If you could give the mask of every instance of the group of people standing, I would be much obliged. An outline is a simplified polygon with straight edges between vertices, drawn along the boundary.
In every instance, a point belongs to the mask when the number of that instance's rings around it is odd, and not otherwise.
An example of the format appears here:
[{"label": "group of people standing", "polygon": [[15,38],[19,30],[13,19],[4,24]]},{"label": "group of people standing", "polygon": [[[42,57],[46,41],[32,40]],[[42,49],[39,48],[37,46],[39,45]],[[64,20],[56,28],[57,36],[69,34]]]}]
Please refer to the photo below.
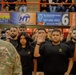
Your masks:
[{"label": "group of people standing", "polygon": [[[10,30],[10,37],[5,39],[7,40],[6,41],[10,42],[15,48],[12,56],[10,57],[9,57],[10,53],[12,53],[13,47],[11,48],[11,47],[8,42],[7,44],[6,42],[7,45],[8,43],[8,46],[5,46],[5,43],[1,41],[0,44],[1,47],[1,43],[3,47],[4,45],[4,48],[0,47],[0,74],[1,75],[76,75],[76,56],[74,55],[76,55],[75,51],[76,53],[75,47],[76,49],[76,44],[75,46],[76,40],[76,27],[75,27],[72,29],[71,30],[70,37],[69,35],[70,39],[70,40],[63,42],[63,40],[61,39],[62,34],[60,30],[55,28],[51,30],[49,36],[48,34],[48,38],[47,35],[46,30],[43,28],[39,28],[35,31],[34,35],[34,39],[30,38],[26,32],[26,30],[24,26],[22,24],[18,29],[15,27],[11,27]],[[10,51],[9,55],[7,55],[7,57],[6,61],[4,61],[5,60],[1,58],[1,53],[2,51],[5,55],[7,53],[3,52],[5,48],[6,52],[9,47],[10,47],[9,51]],[[14,66],[15,68],[17,67],[12,65],[14,64],[18,64],[17,68],[20,70],[17,71],[16,69],[14,73]],[[20,54],[19,55],[18,58],[17,58],[18,60],[20,55],[20,61],[15,59],[16,53]],[[5,72],[4,71],[4,70],[7,71],[8,69],[10,74],[8,74]],[[3,69],[2,67],[3,65],[7,67]],[[20,69],[21,71],[21,66],[22,66],[22,74],[19,73],[21,73]],[[11,72],[10,68],[13,69],[13,72]],[[13,64],[10,64],[10,60],[11,60],[11,63]],[[8,64],[6,62],[7,61],[9,61]],[[20,64],[21,61],[21,65],[20,67],[19,63]],[[15,60],[17,61],[12,62],[14,60]],[[4,65],[3,61],[4,62],[6,63]],[[7,59],[9,58],[11,58],[8,60]],[[3,73],[6,73],[7,74],[5,74]],[[19,34],[18,32],[19,30]],[[14,56],[15,58],[13,58]]]}]

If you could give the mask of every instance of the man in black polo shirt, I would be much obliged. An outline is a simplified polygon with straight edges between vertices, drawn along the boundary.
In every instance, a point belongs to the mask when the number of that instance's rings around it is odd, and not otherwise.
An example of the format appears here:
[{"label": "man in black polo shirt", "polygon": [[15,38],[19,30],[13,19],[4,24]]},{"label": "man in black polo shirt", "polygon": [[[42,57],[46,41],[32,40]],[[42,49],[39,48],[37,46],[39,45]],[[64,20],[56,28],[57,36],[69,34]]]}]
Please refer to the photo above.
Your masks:
[{"label": "man in black polo shirt", "polygon": [[44,66],[44,75],[69,75],[73,65],[73,57],[72,59],[73,55],[74,54],[72,54],[70,49],[68,45],[61,43],[60,44],[61,34],[60,30],[56,29],[52,31],[51,35],[52,43],[50,43],[44,44],[40,49],[40,45],[43,41],[44,43],[44,40],[42,36],[39,36],[37,40],[37,43],[35,47],[34,56],[36,57],[43,56],[44,58],[45,63]]},{"label": "man in black polo shirt", "polygon": [[[43,70],[44,64],[44,60],[43,56],[39,56],[41,57],[35,58],[34,67],[34,73],[37,73],[35,74],[37,75],[44,75]],[[38,28],[36,33],[36,37],[35,41],[31,43],[31,46],[35,47],[36,43],[36,40],[38,36],[42,36],[44,41],[40,46],[41,48],[46,42],[50,42],[51,41],[47,38],[46,37],[46,30],[43,28]],[[35,72],[35,71],[36,71],[37,72]]]},{"label": "man in black polo shirt", "polygon": [[71,36],[71,40],[65,43],[70,47],[70,48],[73,53],[74,51],[74,56],[73,59],[74,57],[74,62],[73,67],[71,73],[71,75],[76,75],[76,45],[75,47],[76,39],[76,29],[75,27],[72,31]]}]

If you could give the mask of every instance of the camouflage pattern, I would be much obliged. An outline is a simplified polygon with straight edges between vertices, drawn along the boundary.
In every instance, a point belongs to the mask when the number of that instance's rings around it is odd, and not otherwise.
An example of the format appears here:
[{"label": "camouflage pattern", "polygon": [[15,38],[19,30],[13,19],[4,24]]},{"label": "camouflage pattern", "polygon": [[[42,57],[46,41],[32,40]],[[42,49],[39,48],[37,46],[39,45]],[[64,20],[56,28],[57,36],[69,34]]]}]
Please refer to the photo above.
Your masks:
[{"label": "camouflage pattern", "polygon": [[7,42],[0,40],[0,75],[22,75],[22,69],[20,61],[20,58],[14,47],[11,45],[13,44],[11,44],[8,42]]}]

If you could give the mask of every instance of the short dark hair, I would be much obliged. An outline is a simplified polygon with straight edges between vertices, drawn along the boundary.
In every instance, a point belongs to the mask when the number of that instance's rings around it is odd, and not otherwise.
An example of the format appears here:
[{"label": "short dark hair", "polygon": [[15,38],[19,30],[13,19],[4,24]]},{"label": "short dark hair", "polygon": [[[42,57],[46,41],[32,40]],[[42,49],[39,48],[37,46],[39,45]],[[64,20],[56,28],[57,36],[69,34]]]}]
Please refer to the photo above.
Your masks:
[{"label": "short dark hair", "polygon": [[25,28],[26,30],[26,25],[22,24],[18,27],[21,28]]},{"label": "short dark hair", "polygon": [[59,29],[55,29],[50,33],[52,34],[54,32],[59,32],[61,36],[61,31]]},{"label": "short dark hair", "polygon": [[10,28],[8,28],[4,31],[7,32],[5,31],[10,30]]},{"label": "short dark hair", "polygon": [[14,28],[18,29],[17,28],[16,26],[15,26],[13,26],[9,29]]},{"label": "short dark hair", "polygon": [[71,31],[74,32],[72,31],[76,30],[76,28],[75,28]]},{"label": "short dark hair", "polygon": [[40,30],[44,30],[45,32],[47,31],[43,28],[38,28],[38,32]]}]

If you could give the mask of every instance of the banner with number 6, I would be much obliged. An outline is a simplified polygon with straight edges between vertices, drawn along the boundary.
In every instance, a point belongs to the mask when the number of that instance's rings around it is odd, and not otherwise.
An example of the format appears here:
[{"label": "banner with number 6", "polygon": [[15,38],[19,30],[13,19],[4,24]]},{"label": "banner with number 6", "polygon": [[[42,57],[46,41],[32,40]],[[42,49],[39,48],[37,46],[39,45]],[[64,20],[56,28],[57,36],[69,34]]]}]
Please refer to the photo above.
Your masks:
[{"label": "banner with number 6", "polygon": [[69,13],[62,13],[62,25],[66,26],[70,24],[69,21],[70,23],[69,17]]}]

